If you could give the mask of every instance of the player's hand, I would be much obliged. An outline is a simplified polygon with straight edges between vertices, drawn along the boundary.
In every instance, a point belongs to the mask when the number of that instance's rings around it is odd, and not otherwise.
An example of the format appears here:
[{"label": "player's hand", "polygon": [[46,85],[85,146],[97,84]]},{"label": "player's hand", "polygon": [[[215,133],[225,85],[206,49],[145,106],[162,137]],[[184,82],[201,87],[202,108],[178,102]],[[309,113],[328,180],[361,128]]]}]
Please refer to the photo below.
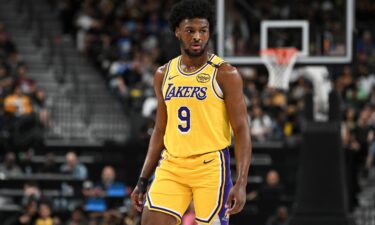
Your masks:
[{"label": "player's hand", "polygon": [[132,203],[136,208],[140,213],[142,211],[146,193],[147,187],[147,179],[143,178],[140,178],[136,186],[131,195]]},{"label": "player's hand", "polygon": [[132,204],[136,207],[137,211],[141,212],[143,208],[143,205],[145,197],[145,193],[141,193],[138,188],[137,185],[131,194]]},{"label": "player's hand", "polygon": [[226,214],[230,215],[235,214],[241,211],[243,208],[246,202],[246,185],[241,185],[243,184],[236,183],[231,189],[225,206],[227,209]]}]

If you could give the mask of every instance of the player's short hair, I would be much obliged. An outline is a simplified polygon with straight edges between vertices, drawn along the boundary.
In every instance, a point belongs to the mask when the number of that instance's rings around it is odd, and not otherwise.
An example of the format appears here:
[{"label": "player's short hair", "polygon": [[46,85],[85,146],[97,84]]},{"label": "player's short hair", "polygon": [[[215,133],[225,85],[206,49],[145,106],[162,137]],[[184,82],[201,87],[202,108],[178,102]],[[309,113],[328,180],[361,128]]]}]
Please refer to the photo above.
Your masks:
[{"label": "player's short hair", "polygon": [[215,12],[213,6],[209,1],[205,0],[183,0],[179,2],[172,8],[169,18],[169,22],[171,30],[174,32],[181,22],[182,21],[186,19],[201,18],[207,19],[209,23],[210,34],[211,33],[212,33],[214,28],[215,22]]}]

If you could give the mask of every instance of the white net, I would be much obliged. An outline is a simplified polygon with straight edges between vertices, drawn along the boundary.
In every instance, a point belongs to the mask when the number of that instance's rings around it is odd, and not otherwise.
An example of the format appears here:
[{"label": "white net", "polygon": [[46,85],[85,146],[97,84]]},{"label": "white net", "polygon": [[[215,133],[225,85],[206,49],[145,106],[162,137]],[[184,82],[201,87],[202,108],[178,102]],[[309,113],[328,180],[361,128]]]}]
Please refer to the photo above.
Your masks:
[{"label": "white net", "polygon": [[261,57],[263,62],[266,66],[269,72],[268,86],[278,89],[284,90],[288,90],[289,86],[289,80],[292,69],[296,61],[298,53],[297,49],[293,48],[276,48],[272,49],[266,49],[261,52]]}]

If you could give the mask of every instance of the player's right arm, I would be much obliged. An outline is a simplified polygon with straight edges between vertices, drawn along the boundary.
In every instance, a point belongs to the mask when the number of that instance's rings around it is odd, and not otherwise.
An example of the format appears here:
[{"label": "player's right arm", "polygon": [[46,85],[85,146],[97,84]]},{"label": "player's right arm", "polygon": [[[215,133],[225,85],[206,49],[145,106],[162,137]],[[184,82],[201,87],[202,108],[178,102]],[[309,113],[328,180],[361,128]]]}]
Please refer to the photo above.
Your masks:
[{"label": "player's right arm", "polygon": [[153,173],[158,164],[160,157],[161,152],[164,148],[164,142],[163,140],[165,132],[167,120],[167,115],[166,106],[163,98],[162,89],[162,85],[166,68],[166,65],[158,68],[154,76],[154,89],[158,103],[157,106],[157,111],[155,124],[153,132],[151,136],[147,154],[141,173],[138,183],[131,195],[132,202],[136,207],[138,211],[141,211],[143,206],[146,190],[149,178]]}]

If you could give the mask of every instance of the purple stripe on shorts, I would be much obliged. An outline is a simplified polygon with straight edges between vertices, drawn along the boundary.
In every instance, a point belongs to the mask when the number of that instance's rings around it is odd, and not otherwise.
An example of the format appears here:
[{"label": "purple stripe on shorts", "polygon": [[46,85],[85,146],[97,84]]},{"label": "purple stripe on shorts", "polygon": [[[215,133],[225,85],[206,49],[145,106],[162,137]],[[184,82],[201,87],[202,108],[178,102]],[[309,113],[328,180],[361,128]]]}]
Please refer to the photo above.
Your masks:
[{"label": "purple stripe on shorts", "polygon": [[220,210],[218,215],[221,223],[221,225],[228,225],[229,223],[229,218],[226,218],[225,215],[226,210],[225,205],[226,202],[228,198],[229,192],[233,185],[231,178],[230,163],[230,155],[228,147],[227,149],[226,149],[222,151],[224,155],[225,167],[226,170],[225,173],[226,178],[225,181],[223,202]]},{"label": "purple stripe on shorts", "polygon": [[[218,211],[218,216],[220,220],[221,225],[228,225],[229,223],[229,219],[225,217],[226,207],[225,209],[225,204],[228,198],[229,192],[232,186],[233,186],[230,173],[230,157],[229,150],[230,149],[226,148],[225,149],[220,151],[220,159],[221,163],[222,179],[221,177],[222,182],[220,186],[220,191],[219,193],[220,199],[222,195],[223,197],[221,204],[220,206],[219,204],[212,214],[207,220],[203,220],[198,218],[195,219],[199,222],[202,222],[207,223],[213,219],[213,218],[216,214]],[[223,186],[224,184],[224,188],[222,188]],[[225,167],[225,172],[224,170]]]}]

